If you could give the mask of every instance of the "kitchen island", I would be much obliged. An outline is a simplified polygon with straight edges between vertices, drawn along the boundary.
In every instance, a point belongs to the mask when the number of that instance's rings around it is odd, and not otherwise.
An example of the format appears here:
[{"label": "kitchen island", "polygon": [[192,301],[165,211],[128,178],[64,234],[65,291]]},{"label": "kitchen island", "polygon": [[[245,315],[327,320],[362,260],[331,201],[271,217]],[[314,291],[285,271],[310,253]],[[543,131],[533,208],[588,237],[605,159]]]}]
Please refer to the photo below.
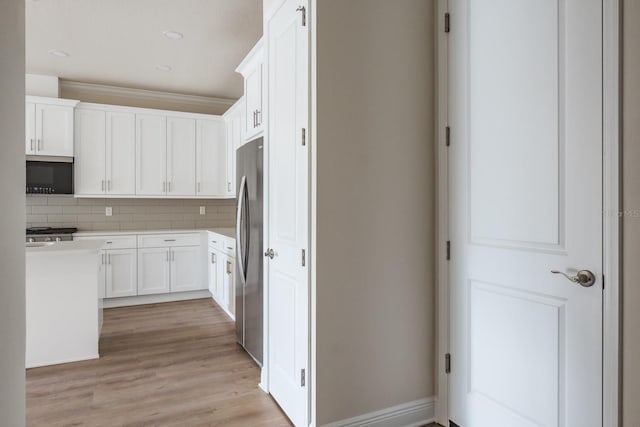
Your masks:
[{"label": "kitchen island", "polygon": [[104,289],[100,289],[98,273],[102,241],[93,240],[35,244],[27,244],[26,253],[26,367],[29,368],[99,358],[98,344],[102,320],[102,304]]}]

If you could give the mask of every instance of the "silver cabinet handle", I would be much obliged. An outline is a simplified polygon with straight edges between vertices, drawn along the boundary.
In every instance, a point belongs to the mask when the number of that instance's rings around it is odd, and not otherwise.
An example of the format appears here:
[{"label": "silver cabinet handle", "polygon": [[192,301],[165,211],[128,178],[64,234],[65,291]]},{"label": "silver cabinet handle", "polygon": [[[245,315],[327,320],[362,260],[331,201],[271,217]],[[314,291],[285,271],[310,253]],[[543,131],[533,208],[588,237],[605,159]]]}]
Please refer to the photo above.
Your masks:
[{"label": "silver cabinet handle", "polygon": [[169,251],[166,251],[166,260],[168,263],[169,259]]},{"label": "silver cabinet handle", "polygon": [[101,180],[101,190],[104,191],[105,191],[105,180]]},{"label": "silver cabinet handle", "polygon": [[175,259],[175,252],[171,251],[171,259],[174,263]]},{"label": "silver cabinet handle", "polygon": [[37,150],[39,151],[43,149],[43,144],[42,139],[37,139]]},{"label": "silver cabinet handle", "polygon": [[107,183],[107,190],[110,191],[111,191],[112,187],[111,182],[111,180],[108,180]]},{"label": "silver cabinet handle", "polygon": [[35,141],[32,137],[30,140],[30,149],[31,151],[35,151]]},{"label": "silver cabinet handle", "polygon": [[108,260],[107,262],[110,266],[111,264],[111,254],[107,254],[107,260]]},{"label": "silver cabinet handle", "polygon": [[229,181],[227,184],[227,191],[230,192],[231,190],[231,184]]},{"label": "silver cabinet handle", "polygon": [[104,265],[105,265],[105,253],[102,253],[101,258],[101,264]]},{"label": "silver cabinet handle", "polygon": [[261,110],[256,110],[257,124],[257,126],[260,126],[262,123],[262,115]]},{"label": "silver cabinet handle", "polygon": [[226,270],[227,274],[232,274],[231,268],[231,264],[228,260],[226,263]]},{"label": "silver cabinet handle", "polygon": [[256,126],[256,116],[255,111],[251,112],[253,113],[253,128],[257,127]]},{"label": "silver cabinet handle", "polygon": [[584,287],[591,287],[595,283],[596,279],[595,275],[591,271],[587,270],[582,270],[578,271],[576,275],[572,276],[562,272],[556,270],[552,270],[551,273],[555,274],[559,274],[563,276],[573,283],[579,284]]},{"label": "silver cabinet handle", "polygon": [[201,184],[199,181],[197,184],[197,192],[200,193],[201,191]]},{"label": "silver cabinet handle", "polygon": [[174,242],[177,240],[175,239],[164,239],[165,242]]},{"label": "silver cabinet handle", "polygon": [[214,264],[216,263],[216,255],[215,253],[211,253],[211,263]]}]

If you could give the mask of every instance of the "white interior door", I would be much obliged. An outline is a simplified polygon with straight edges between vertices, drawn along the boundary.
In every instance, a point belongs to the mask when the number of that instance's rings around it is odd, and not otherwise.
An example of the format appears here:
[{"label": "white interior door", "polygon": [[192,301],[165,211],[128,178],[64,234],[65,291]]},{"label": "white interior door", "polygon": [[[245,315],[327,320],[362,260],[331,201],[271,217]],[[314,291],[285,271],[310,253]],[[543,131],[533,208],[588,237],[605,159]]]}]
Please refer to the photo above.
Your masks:
[{"label": "white interior door", "polygon": [[[269,348],[268,352],[269,388],[272,395],[296,426],[308,426],[309,396],[308,392],[309,338],[309,278],[308,263],[302,260],[308,255],[309,227],[309,159],[308,144],[303,144],[303,133],[308,129],[309,51],[307,26],[303,26],[303,15],[308,9],[308,1],[286,0],[268,24],[269,96],[269,137],[268,146],[269,156],[268,247],[274,250],[274,256],[269,262],[269,323]],[[306,11],[295,11],[303,6]]]},{"label": "white interior door", "polygon": [[[450,0],[451,30],[449,37],[449,123],[451,128],[450,165],[450,211],[451,259],[450,263],[451,341],[450,418],[461,427],[512,426],[602,426],[602,0]],[[575,275],[578,270],[590,270],[596,276],[594,285],[586,288],[550,271]]]}]

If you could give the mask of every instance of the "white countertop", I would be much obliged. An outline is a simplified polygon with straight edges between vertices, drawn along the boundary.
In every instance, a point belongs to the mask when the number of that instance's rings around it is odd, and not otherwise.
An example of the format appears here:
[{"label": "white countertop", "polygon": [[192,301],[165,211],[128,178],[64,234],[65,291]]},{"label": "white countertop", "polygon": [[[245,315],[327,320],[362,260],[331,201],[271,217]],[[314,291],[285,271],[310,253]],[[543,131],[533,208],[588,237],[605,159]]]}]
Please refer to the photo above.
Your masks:
[{"label": "white countertop", "polygon": [[36,247],[26,247],[25,250],[27,256],[36,255],[64,255],[82,253],[89,253],[94,252],[97,254],[102,248],[103,242],[96,240],[85,240],[83,241],[65,241],[52,243],[51,245]]},{"label": "white countertop", "polygon": [[231,228],[214,228],[210,229],[196,229],[178,230],[174,229],[168,230],[139,230],[117,231],[81,231],[74,233],[74,236],[80,237],[87,236],[107,236],[130,235],[168,234],[192,233],[199,232],[210,232],[231,238],[235,238],[235,229]]}]

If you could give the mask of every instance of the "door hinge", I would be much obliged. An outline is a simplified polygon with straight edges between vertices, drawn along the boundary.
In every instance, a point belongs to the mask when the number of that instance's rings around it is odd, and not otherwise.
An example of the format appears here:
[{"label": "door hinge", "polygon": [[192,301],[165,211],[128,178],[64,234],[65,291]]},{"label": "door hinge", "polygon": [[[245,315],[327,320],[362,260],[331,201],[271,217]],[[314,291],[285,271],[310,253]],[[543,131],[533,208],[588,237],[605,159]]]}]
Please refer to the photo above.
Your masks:
[{"label": "door hinge", "polygon": [[306,374],[305,369],[302,369],[301,372],[301,385],[303,388],[306,384]]},{"label": "door hinge", "polygon": [[446,243],[446,259],[448,262],[451,258],[451,243],[452,242],[448,241]]},{"label": "door hinge", "polygon": [[448,354],[445,354],[445,373],[448,374],[451,372],[451,357],[450,353],[446,353]]},{"label": "door hinge", "polygon": [[302,146],[306,146],[306,129],[304,128],[302,128],[301,139]]},{"label": "door hinge", "polygon": [[297,6],[299,7],[295,10],[302,12],[302,26],[305,27],[306,25],[306,8],[303,6]]},{"label": "door hinge", "polygon": [[449,33],[450,31],[450,15],[447,11],[444,16],[444,31],[445,33]]},{"label": "door hinge", "polygon": [[301,264],[303,267],[306,266],[306,253],[305,249],[302,249],[301,252]]},{"label": "door hinge", "polygon": [[445,129],[445,143],[448,148],[450,146],[450,142],[451,130],[449,126],[446,126]]}]

